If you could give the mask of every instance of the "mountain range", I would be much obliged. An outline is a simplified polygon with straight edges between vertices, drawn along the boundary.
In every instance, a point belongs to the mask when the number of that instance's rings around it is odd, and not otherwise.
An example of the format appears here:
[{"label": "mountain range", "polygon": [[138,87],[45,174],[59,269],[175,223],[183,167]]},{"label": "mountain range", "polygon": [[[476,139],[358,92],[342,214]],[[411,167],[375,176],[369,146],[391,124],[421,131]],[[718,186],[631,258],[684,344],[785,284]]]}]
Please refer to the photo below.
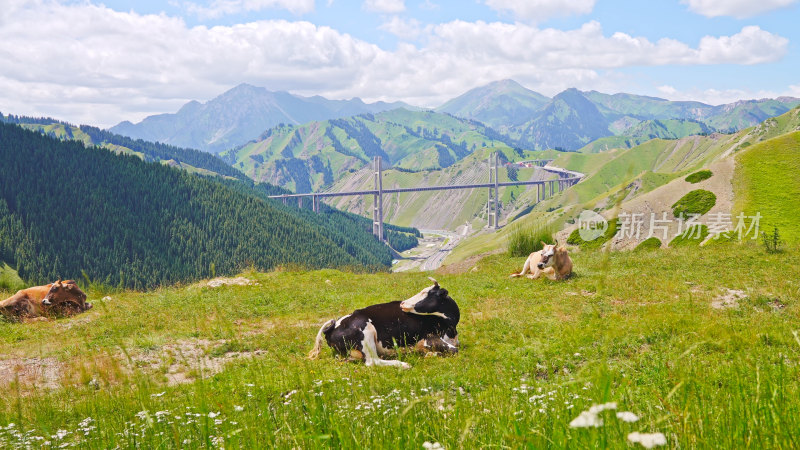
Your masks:
[{"label": "mountain range", "polygon": [[346,117],[366,113],[376,113],[409,105],[400,102],[390,103],[383,102],[365,103],[359,98],[348,100],[330,100],[320,96],[304,97],[281,91],[276,92],[247,84],[241,84],[205,103],[190,101],[174,114],[161,114],[147,117],[136,125],[126,120],[108,130],[126,136],[183,147],[193,148],[215,153],[241,145],[257,137],[266,130],[282,123],[298,125],[312,121]]},{"label": "mountain range", "polygon": [[[534,150],[553,148],[570,151],[578,149],[600,138],[611,136],[632,135],[629,129],[644,121],[661,120],[702,122],[711,131],[734,132],[757,124],[768,118],[785,113],[800,103],[800,99],[789,97],[742,101],[715,106],[693,101],[671,101],[660,98],[621,93],[611,95],[593,91],[586,92],[571,88],[549,98],[525,88],[512,80],[503,80],[473,89],[439,107],[437,111],[484,122],[505,134],[523,148]],[[678,130],[667,130],[666,134],[653,137],[670,138]],[[685,127],[677,121],[671,124]]]},{"label": "mountain range", "polygon": [[[471,90],[442,104],[433,111],[480,122],[505,136],[504,140],[516,146],[531,150],[556,149],[570,151],[577,150],[599,139],[616,136],[636,137],[639,129],[653,127],[659,130],[651,137],[676,138],[686,136],[686,130],[697,130],[691,123],[703,123],[700,132],[734,132],[757,124],[768,118],[783,114],[800,103],[800,99],[789,97],[742,101],[716,106],[694,101],[671,101],[660,98],[622,93],[614,94],[568,89],[551,98],[526,88],[513,80],[501,80]],[[205,103],[194,101],[187,103],[177,113],[151,116],[136,124],[125,121],[113,127],[109,131],[126,136],[217,153],[242,146],[258,138],[268,129],[282,125],[299,125],[366,114],[374,114],[398,108],[421,110],[401,102],[390,103],[380,102],[368,104],[357,98],[349,100],[330,100],[320,96],[304,97],[285,92],[273,92],[264,88],[242,84]],[[603,145],[613,143],[629,147],[643,142],[643,139],[607,139]],[[639,125],[654,120],[662,121],[657,125]]]}]

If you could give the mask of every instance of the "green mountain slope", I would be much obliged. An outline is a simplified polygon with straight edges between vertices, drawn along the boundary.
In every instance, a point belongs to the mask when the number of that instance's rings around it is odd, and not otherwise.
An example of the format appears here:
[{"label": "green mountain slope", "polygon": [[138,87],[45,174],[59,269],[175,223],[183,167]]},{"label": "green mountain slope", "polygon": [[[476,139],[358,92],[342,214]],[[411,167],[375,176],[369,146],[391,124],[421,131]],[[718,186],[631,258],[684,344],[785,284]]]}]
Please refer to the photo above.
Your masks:
[{"label": "green mountain slope", "polygon": [[526,121],[551,100],[549,98],[525,88],[513,80],[503,80],[473,89],[447,102],[436,109],[436,111],[449,113],[459,117],[477,120],[497,129],[520,125]]},{"label": "green mountain slope", "polygon": [[221,156],[228,162],[255,180],[278,185],[297,192],[316,191],[369,164],[375,156],[382,156],[385,166],[414,171],[448,167],[482,147],[507,147],[508,139],[482,124],[431,111],[410,111],[402,108],[374,115],[370,114],[310,123],[301,126],[285,125],[268,130],[257,140],[237,149],[225,152]]},{"label": "green mountain slope", "polygon": [[76,140],[87,146],[99,146],[120,154],[137,156],[148,162],[159,162],[194,173],[205,175],[214,175],[245,180],[246,176],[214,155],[196,150],[176,147],[164,144],[150,142],[139,139],[134,139],[116,134],[94,127],[85,125],[77,126],[50,118],[36,118],[10,115],[6,116],[0,115],[0,121],[16,124],[24,128],[52,137],[63,140]]},{"label": "green mountain slope", "polygon": [[553,148],[567,150],[573,150],[581,147],[594,140],[612,134],[609,128],[609,122],[600,112],[594,104],[585,97],[576,89],[570,89],[559,94],[530,121],[510,131],[511,136],[516,138],[523,147],[538,150]]},{"label": "green mountain slope", "polygon": [[737,161],[734,186],[736,196],[734,209],[736,213],[742,212],[747,216],[754,216],[759,213],[762,217],[759,224],[761,230],[771,234],[776,226],[785,241],[800,242],[800,210],[797,206],[797,202],[800,197],[800,131],[794,131],[751,146],[737,155]]},{"label": "green mountain slope", "polygon": [[390,249],[376,241],[364,225],[365,219],[355,220],[346,215],[319,216],[262,199],[268,192],[281,192],[266,185],[255,190],[238,181],[199,177],[161,165],[143,162],[137,157],[119,155],[97,148],[88,148],[76,141],[60,141],[10,124],[0,124],[0,222],[0,260],[13,265],[25,281],[41,283],[59,278],[80,278],[83,270],[92,279],[139,288],[207,277],[213,273],[230,274],[249,266],[267,269],[283,263],[312,267],[366,266],[374,269],[387,267],[391,261]]},{"label": "green mountain slope", "polygon": [[701,122],[689,119],[657,119],[640,121],[626,129],[619,135],[604,137],[594,140],[577,151],[584,153],[593,153],[606,151],[616,148],[630,148],[653,139],[678,139],[689,136],[710,134],[715,130]]}]

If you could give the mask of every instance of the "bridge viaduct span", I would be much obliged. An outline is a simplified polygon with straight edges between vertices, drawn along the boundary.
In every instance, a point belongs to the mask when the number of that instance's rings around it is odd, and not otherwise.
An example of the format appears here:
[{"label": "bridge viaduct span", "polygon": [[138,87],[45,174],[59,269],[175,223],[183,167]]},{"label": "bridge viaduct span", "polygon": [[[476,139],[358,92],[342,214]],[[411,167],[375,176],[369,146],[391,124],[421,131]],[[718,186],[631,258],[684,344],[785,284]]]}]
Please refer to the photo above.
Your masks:
[{"label": "bridge viaduct span", "polygon": [[382,161],[380,156],[376,156],[372,162],[373,167],[374,189],[369,190],[309,193],[274,195],[268,198],[282,199],[285,205],[289,199],[297,198],[298,206],[302,207],[304,197],[310,197],[312,201],[312,209],[318,213],[321,199],[328,197],[374,195],[373,220],[373,234],[381,240],[385,241],[383,214],[383,195],[397,193],[453,190],[483,188],[488,188],[487,209],[488,227],[497,229],[499,220],[499,187],[530,185],[537,186],[537,203],[577,183],[583,178],[585,174],[548,165],[553,159],[541,159],[511,163],[518,165],[534,165],[545,171],[558,175],[559,179],[535,181],[519,181],[499,182],[497,177],[498,169],[498,153],[494,152],[488,159],[489,175],[489,183],[482,183],[455,185],[427,186],[383,189],[382,184]]}]

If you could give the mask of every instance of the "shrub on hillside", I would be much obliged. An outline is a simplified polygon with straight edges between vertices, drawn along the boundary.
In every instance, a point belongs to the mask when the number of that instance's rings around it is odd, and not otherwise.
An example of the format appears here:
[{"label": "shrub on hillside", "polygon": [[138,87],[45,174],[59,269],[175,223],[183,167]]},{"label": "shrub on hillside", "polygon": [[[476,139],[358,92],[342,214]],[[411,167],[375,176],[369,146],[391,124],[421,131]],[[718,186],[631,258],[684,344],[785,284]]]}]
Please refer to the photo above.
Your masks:
[{"label": "shrub on hillside", "polygon": [[589,241],[583,240],[580,235],[580,229],[575,229],[570,235],[567,240],[568,244],[580,246],[583,249],[595,249],[599,248],[613,237],[617,233],[618,223],[618,218],[613,219],[608,221],[608,227],[604,234],[597,238]]},{"label": "shrub on hillside", "polygon": [[780,236],[778,228],[774,227],[774,233],[768,234],[763,231],[761,233],[762,242],[765,248],[768,253],[776,253],[780,252],[783,245],[783,241]]},{"label": "shrub on hillside", "polygon": [[685,181],[695,184],[709,178],[714,174],[709,170],[702,170],[689,175],[685,179]]},{"label": "shrub on hillside", "polygon": [[716,203],[716,195],[709,191],[700,189],[698,190],[694,190],[688,193],[672,205],[674,217],[678,217],[682,216],[686,217],[693,214],[703,215],[709,211]]}]

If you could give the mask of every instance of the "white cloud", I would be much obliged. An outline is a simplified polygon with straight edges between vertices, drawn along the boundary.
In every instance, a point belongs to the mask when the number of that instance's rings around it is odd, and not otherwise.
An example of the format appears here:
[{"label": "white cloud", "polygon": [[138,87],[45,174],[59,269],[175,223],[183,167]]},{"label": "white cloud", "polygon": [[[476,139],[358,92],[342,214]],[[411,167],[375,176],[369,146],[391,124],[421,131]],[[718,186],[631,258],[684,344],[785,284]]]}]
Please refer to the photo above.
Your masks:
[{"label": "white cloud", "polygon": [[396,36],[401,39],[408,40],[416,40],[424,33],[426,28],[416,19],[404,19],[398,16],[393,16],[390,20],[382,24],[379,29],[386,31]]},{"label": "white cloud", "polygon": [[510,11],[517,19],[534,23],[542,22],[552,17],[587,14],[592,11],[596,0],[485,0],[486,5],[498,11]]},{"label": "white cloud", "polygon": [[704,37],[696,48],[670,38],[655,42],[621,33],[606,35],[599,24],[592,21],[574,30],[540,29],[530,25],[456,21],[427,27],[413,20],[390,20],[382,27],[409,40],[423,35],[420,46],[402,42],[390,51],[331,28],[302,21],[269,20],[229,26],[189,27],[182,19],[161,15],[142,15],[84,3],[65,4],[36,0],[16,3],[0,13],[0,112],[18,114],[47,115],[75,122],[107,126],[126,119],[136,121],[152,113],[174,111],[191,99],[207,100],[242,82],[307,95],[321,94],[330,98],[362,97],[366,100],[402,100],[422,106],[435,106],[475,86],[510,77],[549,96],[570,87],[611,91],[623,86],[614,70],[632,66],[723,64],[754,64],[778,60],[786,53],[787,39],[755,27],[746,27],[733,36]]},{"label": "white cloud", "polygon": [[277,9],[285,9],[294,14],[300,15],[314,11],[314,0],[214,0],[207,6],[193,2],[184,2],[183,7],[190,13],[202,18],[217,18],[226,15],[274,8]]},{"label": "white cloud", "polygon": [[795,4],[799,0],[682,0],[681,3],[688,4],[691,11],[709,17],[729,16],[737,18],[745,18],[782,8]]},{"label": "white cloud", "polygon": [[365,0],[363,4],[364,8],[370,11],[385,13],[398,13],[402,12],[406,9],[404,0]]}]

